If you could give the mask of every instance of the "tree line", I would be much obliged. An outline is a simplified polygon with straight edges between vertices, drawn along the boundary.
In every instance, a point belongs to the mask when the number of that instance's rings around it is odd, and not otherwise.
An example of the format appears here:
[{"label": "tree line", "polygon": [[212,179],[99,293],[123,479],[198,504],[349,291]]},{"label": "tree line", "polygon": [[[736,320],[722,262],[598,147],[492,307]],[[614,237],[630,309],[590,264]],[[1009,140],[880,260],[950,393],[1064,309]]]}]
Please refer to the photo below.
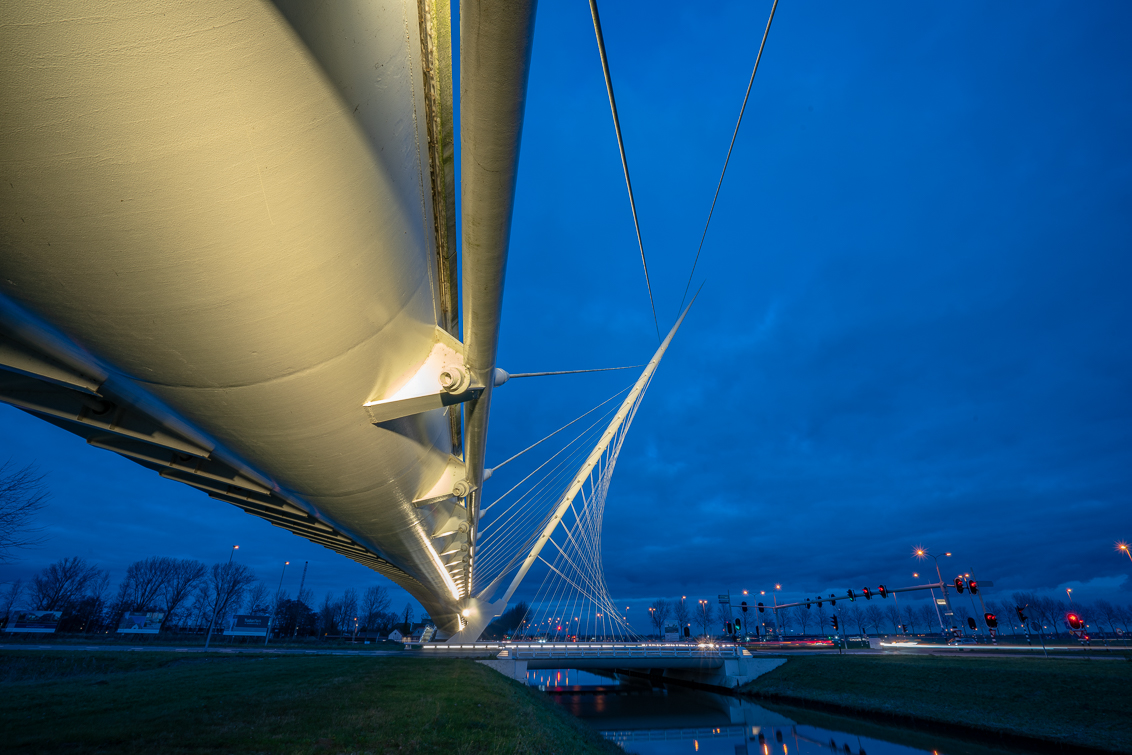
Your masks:
[{"label": "tree line", "polygon": [[104,569],[74,555],[49,565],[26,582],[22,580],[13,581],[0,596],[0,620],[6,620],[14,610],[58,611],[63,613],[56,632],[115,632],[126,614],[163,613],[160,631],[205,632],[214,619],[221,632],[232,615],[240,613],[272,615],[273,634],[283,637],[335,636],[354,633],[387,634],[393,627],[412,623],[414,610],[409,602],[401,612],[390,611],[391,598],[386,588],[374,585],[360,591],[349,587],[338,596],[329,591],[318,605],[308,587],[292,598],[285,589],[273,593],[249,566],[233,562],[208,565],[196,560],[154,556],[131,563],[115,590],[111,590],[110,574]]}]

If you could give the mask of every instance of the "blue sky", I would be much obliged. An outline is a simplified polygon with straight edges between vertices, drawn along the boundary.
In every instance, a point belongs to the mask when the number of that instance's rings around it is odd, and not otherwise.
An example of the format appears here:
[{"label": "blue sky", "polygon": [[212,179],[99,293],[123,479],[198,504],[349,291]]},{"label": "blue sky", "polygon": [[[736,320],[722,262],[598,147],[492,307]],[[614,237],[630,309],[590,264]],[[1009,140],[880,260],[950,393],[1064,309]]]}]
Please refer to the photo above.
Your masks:
[{"label": "blue sky", "polygon": [[[1132,360],[1130,270],[1132,187],[1132,51],[1124,38],[1132,13],[1125,4],[971,3],[903,6],[781,3],[695,278],[704,291],[661,367],[622,452],[608,504],[604,546],[610,588],[635,609],[657,596],[701,596],[779,584],[791,595],[912,582],[914,544],[956,553],[954,567],[996,582],[992,593],[1073,588],[1080,597],[1132,600],[1131,562],[1112,550],[1115,539],[1132,537]],[[587,4],[543,2],[539,6],[501,337],[500,367],[517,372],[641,363],[657,346]],[[638,4],[604,2],[602,19],[662,331],[672,325],[765,23],[770,3]],[[37,462],[50,473],[54,500],[44,517],[51,540],[13,566],[0,567],[0,580],[29,573],[62,555],[80,554],[120,572],[134,559],[159,552],[219,561],[233,542],[268,583],[289,558],[288,584],[310,559],[308,583],[318,591],[387,582],[352,562],[135,466],[8,407],[0,407],[0,458]],[[488,459],[497,463],[602,400],[629,381],[625,373],[513,381],[495,394]]]}]

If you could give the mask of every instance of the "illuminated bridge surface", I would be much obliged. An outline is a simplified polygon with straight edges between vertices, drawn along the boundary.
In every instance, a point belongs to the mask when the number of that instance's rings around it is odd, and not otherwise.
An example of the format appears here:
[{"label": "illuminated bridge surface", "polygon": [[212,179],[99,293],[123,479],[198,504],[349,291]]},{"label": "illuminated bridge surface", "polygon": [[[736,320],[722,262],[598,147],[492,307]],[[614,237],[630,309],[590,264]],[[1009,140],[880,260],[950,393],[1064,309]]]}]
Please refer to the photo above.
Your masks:
[{"label": "illuminated bridge surface", "polygon": [[421,649],[428,655],[493,655],[494,659],[483,662],[504,674],[525,682],[528,670],[567,668],[571,669],[646,672],[652,676],[728,688],[733,688],[775,668],[785,662],[785,658],[755,657],[744,648],[726,645],[702,645],[655,643],[511,643],[441,644],[426,644]]}]

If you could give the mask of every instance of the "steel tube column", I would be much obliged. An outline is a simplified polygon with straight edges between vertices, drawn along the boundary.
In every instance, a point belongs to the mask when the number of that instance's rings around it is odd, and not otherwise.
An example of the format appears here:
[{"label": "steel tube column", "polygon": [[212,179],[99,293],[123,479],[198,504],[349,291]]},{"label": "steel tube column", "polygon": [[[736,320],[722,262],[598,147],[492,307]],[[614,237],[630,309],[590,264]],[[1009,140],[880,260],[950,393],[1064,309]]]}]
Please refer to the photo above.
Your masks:
[{"label": "steel tube column", "polygon": [[536,0],[509,0],[505,1],[463,0],[460,7],[460,103],[462,235],[462,306],[465,358],[473,383],[485,387],[481,397],[465,405],[465,459],[468,481],[474,490],[468,499],[468,517],[474,528],[477,519],[485,458],[487,426],[496,357],[503,291],[535,15]]}]

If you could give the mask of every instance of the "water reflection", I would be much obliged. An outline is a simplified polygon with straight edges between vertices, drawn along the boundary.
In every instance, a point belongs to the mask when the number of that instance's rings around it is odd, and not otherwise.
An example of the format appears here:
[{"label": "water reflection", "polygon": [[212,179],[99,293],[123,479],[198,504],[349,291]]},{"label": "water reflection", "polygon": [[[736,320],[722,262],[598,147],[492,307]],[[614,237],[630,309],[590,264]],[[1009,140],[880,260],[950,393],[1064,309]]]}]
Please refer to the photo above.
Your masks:
[{"label": "water reflection", "polygon": [[827,716],[819,719],[824,726],[805,721],[806,712],[793,709],[770,710],[743,698],[683,687],[655,685],[639,677],[606,676],[583,671],[561,669],[528,672],[528,683],[547,692],[557,704],[630,752],[642,755],[671,755],[693,753],[716,755],[813,755],[834,753],[856,755],[958,755],[971,752],[988,753],[994,750],[951,740],[947,749],[934,749],[912,746],[921,743],[925,736],[865,723],[861,728],[873,736],[866,736],[828,728],[830,721],[838,721]]}]

